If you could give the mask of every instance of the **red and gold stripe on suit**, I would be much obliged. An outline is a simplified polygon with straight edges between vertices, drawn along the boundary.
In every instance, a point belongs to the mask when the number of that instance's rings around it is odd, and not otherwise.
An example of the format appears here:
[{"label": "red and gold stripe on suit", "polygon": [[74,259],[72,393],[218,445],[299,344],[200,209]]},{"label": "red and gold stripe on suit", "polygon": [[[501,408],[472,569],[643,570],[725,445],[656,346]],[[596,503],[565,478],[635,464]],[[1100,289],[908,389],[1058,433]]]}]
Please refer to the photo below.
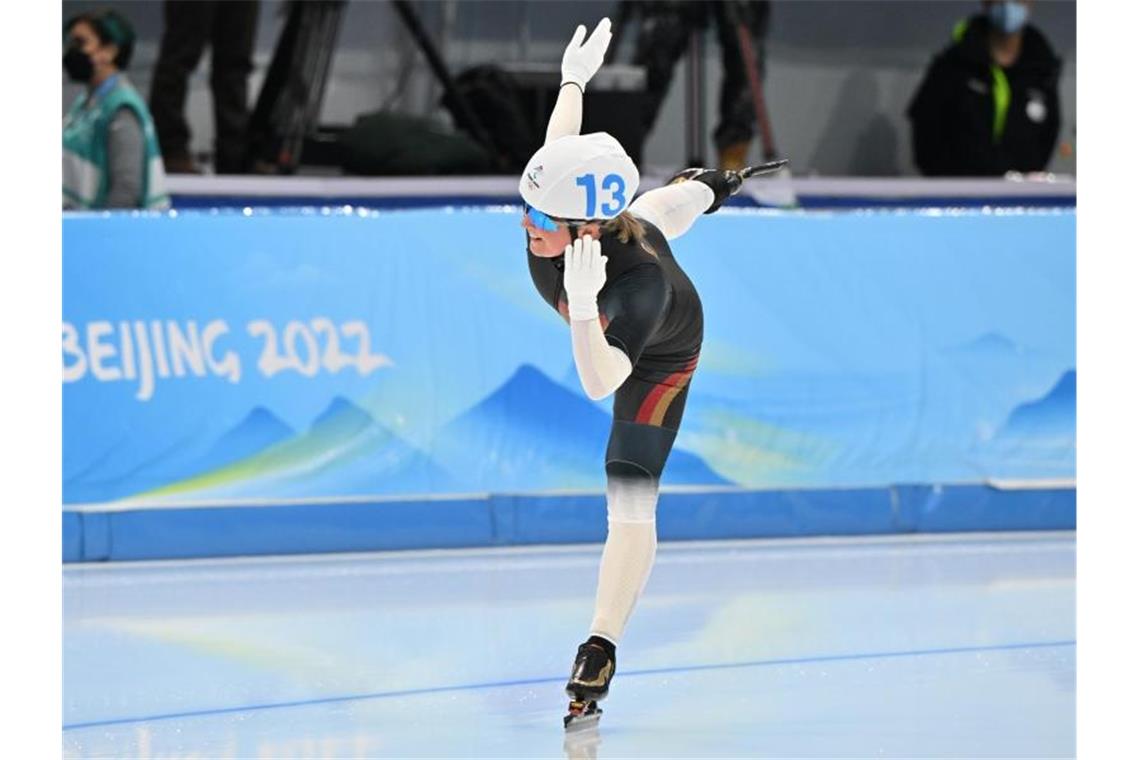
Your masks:
[{"label": "red and gold stripe on suit", "polygon": [[684,369],[668,376],[654,387],[643,401],[634,420],[635,423],[661,426],[667,412],[674,399],[686,388],[697,365],[699,357],[695,357],[686,365]]}]

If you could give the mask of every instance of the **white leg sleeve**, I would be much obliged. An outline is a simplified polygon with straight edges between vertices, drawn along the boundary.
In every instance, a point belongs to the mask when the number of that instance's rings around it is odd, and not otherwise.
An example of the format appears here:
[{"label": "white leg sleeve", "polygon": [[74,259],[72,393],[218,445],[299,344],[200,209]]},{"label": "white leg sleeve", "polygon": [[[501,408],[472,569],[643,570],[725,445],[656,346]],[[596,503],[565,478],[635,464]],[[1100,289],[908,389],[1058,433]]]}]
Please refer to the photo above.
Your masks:
[{"label": "white leg sleeve", "polygon": [[631,613],[648,579],[655,557],[657,542],[655,516],[657,500],[657,481],[648,477],[644,479],[611,478],[607,485],[608,533],[601,560],[594,616],[590,632],[618,644]]}]

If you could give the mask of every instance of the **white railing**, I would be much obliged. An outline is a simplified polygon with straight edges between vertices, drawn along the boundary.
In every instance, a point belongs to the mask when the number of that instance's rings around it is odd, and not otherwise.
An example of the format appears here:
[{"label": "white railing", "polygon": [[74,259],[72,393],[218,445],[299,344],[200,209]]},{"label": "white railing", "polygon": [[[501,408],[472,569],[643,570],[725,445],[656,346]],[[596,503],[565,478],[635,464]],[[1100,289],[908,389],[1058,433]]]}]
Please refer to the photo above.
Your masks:
[{"label": "white railing", "polygon": [[[518,197],[518,179],[513,176],[431,177],[254,176],[246,175],[219,176],[170,175],[167,180],[171,195],[189,197],[227,197],[284,200],[291,198],[365,198],[378,200],[401,198],[500,198],[508,202]],[[947,178],[780,177],[749,183],[748,191],[758,203],[773,205],[791,205],[795,198],[867,199],[878,202],[904,202],[927,198],[987,199],[1030,198],[1044,201],[1053,198],[1066,203],[1076,196],[1075,177],[1049,175],[1042,179]],[[641,188],[661,186],[669,175],[664,172],[650,172],[642,176]]]}]

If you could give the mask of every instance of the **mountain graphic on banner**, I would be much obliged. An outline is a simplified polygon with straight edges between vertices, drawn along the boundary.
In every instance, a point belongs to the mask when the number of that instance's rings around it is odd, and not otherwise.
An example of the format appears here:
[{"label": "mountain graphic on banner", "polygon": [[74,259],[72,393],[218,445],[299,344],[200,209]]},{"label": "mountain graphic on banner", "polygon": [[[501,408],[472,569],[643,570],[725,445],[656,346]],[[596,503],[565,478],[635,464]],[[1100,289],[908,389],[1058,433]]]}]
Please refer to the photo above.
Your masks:
[{"label": "mountain graphic on banner", "polygon": [[328,448],[317,469],[306,469],[299,475],[276,484],[272,493],[287,496],[331,496],[436,493],[456,491],[458,487],[454,480],[423,453],[387,429],[361,408],[342,398],[337,398],[315,422],[311,430],[332,437],[338,443]]},{"label": "mountain graphic on banner", "polygon": [[345,398],[337,396],[304,433],[273,444],[254,454],[220,468],[167,486],[149,494],[156,497],[193,494],[196,498],[248,497],[313,497],[404,493],[454,489],[451,479],[422,454],[378,423],[366,412]]},{"label": "mountain graphic on banner", "polygon": [[294,435],[295,431],[265,408],[258,405],[239,424],[226,433],[193,465],[195,472],[208,472],[256,454],[261,451]]},{"label": "mountain graphic on banner", "polygon": [[[611,424],[611,417],[583,396],[578,396],[531,365],[522,365],[507,381],[484,400],[445,426],[431,443],[432,458],[451,473],[465,487],[476,490],[525,491],[604,487],[604,462]],[[696,455],[675,448],[670,456],[663,483],[728,484]]]},{"label": "mountain graphic on banner", "polygon": [[[926,398],[946,413],[947,427],[934,431],[942,441],[956,441],[955,446],[982,444],[999,434],[1017,408],[1047,393],[1060,372],[1065,370],[1068,361],[1058,352],[1022,345],[1000,332],[990,331],[968,342],[930,357],[929,369],[932,380],[924,390]],[[966,439],[956,438],[966,432]]]},{"label": "mountain graphic on banner", "polygon": [[210,472],[253,455],[269,446],[292,437],[295,431],[264,407],[258,406],[248,413],[241,422],[211,444],[208,439],[179,441],[149,461],[143,462],[123,475],[98,482],[91,482],[79,477],[66,481],[64,487],[68,500],[93,502],[110,501]]},{"label": "mountain graphic on banner", "polygon": [[963,353],[981,356],[986,355],[996,356],[1017,355],[1025,353],[1025,349],[1010,338],[1000,333],[991,331],[983,334],[967,342],[954,346],[947,350],[950,353]]},{"label": "mountain graphic on banner", "polygon": [[1026,437],[1066,435],[1071,439],[1075,433],[1076,417],[1076,370],[1066,371],[1048,393],[1040,399],[1023,404],[1014,409],[1008,420],[999,433],[999,436]]},{"label": "mountain graphic on banner", "polygon": [[1021,404],[1012,411],[1005,423],[982,452],[993,476],[1013,478],[1072,478],[1075,472],[1076,370],[1069,370],[1062,375],[1048,393],[1038,399]]}]

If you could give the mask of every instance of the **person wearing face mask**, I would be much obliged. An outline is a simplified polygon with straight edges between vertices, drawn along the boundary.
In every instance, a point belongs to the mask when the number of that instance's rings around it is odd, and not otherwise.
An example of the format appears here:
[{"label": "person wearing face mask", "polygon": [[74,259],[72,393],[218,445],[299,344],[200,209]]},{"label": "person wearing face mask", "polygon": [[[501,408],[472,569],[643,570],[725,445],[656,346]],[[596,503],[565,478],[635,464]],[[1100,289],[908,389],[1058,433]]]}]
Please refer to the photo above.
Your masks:
[{"label": "person wearing face mask", "polygon": [[1029,0],[988,0],[982,3],[982,13],[959,22],[953,33],[953,43],[934,58],[908,108],[915,162],[922,174],[932,176],[1000,176],[1010,172],[1037,172],[1046,170],[1056,146],[1060,125],[1058,86],[1061,62],[1042,33],[1030,23],[1032,4]]},{"label": "person wearing face mask", "polygon": [[159,148],[152,120],[144,99],[123,73],[131,59],[135,38],[133,28],[124,17],[110,9],[76,15],[64,24],[65,51],[62,66],[71,80],[85,86],[65,115],[63,129],[63,208],[68,209],[108,209],[115,208],[160,209],[170,206]]}]

